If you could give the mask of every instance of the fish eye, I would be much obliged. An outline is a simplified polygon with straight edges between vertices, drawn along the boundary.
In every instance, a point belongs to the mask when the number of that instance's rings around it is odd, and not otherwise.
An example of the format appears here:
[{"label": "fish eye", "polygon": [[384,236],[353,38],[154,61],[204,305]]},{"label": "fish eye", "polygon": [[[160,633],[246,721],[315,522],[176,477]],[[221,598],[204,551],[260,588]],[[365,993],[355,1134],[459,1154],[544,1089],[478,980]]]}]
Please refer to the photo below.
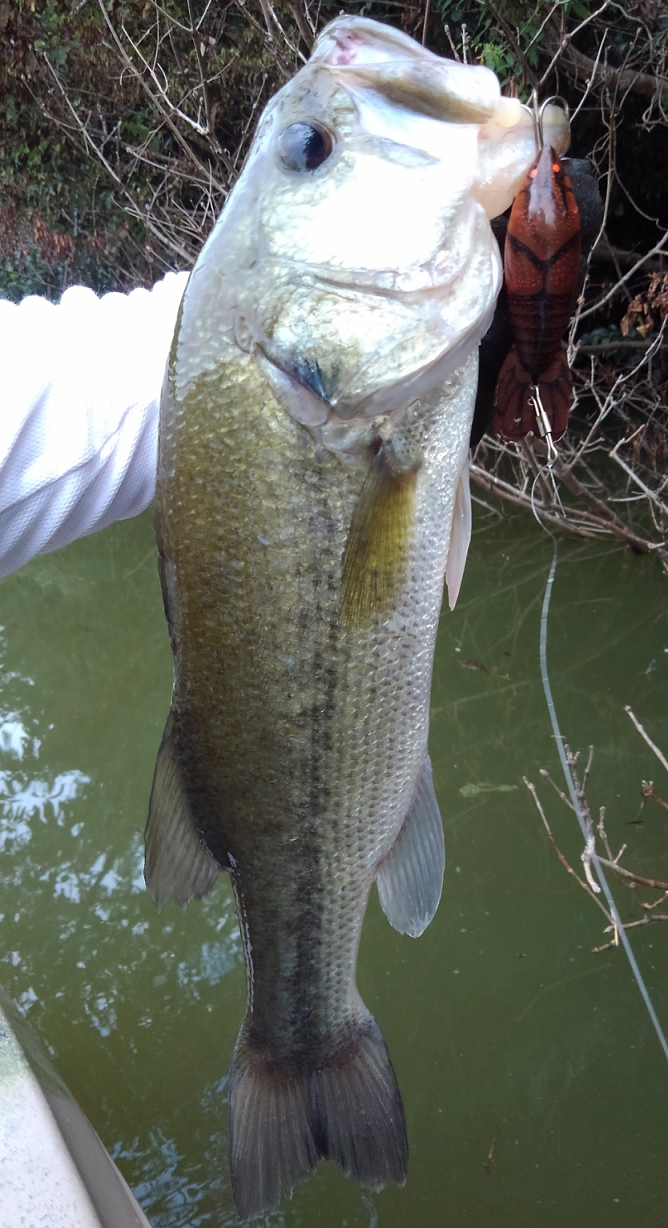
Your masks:
[{"label": "fish eye", "polygon": [[327,131],[318,125],[304,122],[297,122],[290,125],[281,133],[278,143],[278,150],[281,161],[286,169],[293,171],[313,171],[322,165],[333,152],[333,139]]}]

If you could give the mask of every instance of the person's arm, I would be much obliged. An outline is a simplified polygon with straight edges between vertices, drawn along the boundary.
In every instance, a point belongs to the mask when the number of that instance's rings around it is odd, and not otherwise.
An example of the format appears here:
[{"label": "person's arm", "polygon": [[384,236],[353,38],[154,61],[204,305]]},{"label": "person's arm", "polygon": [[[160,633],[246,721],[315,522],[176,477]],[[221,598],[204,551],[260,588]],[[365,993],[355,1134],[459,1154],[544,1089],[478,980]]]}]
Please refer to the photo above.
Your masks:
[{"label": "person's arm", "polygon": [[53,550],[120,519],[132,517],[149,505],[154,493],[160,391],[179,306],[189,274],[168,274],[152,291],[138,289],[127,295],[111,293],[98,298],[92,291],[76,286],[65,292],[58,306],[33,296],[16,305],[0,300],[0,576],[10,573],[37,554]]}]

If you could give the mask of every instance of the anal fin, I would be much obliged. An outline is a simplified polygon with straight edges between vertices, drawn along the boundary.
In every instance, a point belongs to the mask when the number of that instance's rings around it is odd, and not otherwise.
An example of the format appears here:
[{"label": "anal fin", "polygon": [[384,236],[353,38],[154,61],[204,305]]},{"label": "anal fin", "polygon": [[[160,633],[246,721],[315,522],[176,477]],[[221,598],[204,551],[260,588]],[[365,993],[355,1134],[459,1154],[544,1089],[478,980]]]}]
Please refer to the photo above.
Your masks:
[{"label": "anal fin", "polygon": [[414,798],[395,843],[389,853],[379,865],[376,880],[381,906],[392,926],[400,932],[416,937],[422,933],[434,916],[441,896],[445,863],[445,852],[442,822],[434,790],[429,756],[425,755]]},{"label": "anal fin", "polygon": [[174,717],[170,710],[157,759],[145,832],[145,861],[144,876],[149,894],[158,908],[171,899],[184,909],[191,898],[201,899],[211,890],[222,869],[202,843],[193,821],[174,748]]}]

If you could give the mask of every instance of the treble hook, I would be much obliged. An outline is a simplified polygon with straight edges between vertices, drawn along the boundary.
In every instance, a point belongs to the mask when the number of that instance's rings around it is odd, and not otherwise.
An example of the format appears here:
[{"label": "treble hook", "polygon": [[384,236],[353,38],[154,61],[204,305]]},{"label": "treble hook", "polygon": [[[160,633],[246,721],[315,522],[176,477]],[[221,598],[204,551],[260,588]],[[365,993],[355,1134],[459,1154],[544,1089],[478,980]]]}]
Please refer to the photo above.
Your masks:
[{"label": "treble hook", "polygon": [[558,451],[553,438],[550,421],[541,399],[539,385],[531,384],[531,396],[530,400],[535,410],[536,420],[539,435],[545,442],[547,449],[547,467],[556,503],[561,512],[565,517],[565,511],[559,495],[553,471],[554,462],[558,459]]},{"label": "treble hook", "polygon": [[568,122],[570,114],[569,105],[566,99],[559,95],[551,95],[539,105],[537,92],[534,88],[531,94],[529,108],[532,116],[537,153],[541,150],[545,144],[543,127],[546,108],[551,104],[555,103],[560,104]]}]

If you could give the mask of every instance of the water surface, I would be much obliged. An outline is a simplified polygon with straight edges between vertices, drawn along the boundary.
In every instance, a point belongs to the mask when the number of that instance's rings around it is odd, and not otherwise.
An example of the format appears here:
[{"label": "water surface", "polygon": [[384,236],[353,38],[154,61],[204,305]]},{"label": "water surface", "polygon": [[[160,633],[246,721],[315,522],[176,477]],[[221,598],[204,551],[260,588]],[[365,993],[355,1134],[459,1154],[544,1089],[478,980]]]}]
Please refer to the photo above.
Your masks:
[{"label": "water surface", "polygon": [[[404,1097],[412,1150],[408,1185],[371,1196],[325,1165],[265,1222],[273,1228],[460,1228],[579,1228],[660,1222],[668,1197],[666,1102],[668,1068],[621,949],[592,954],[606,940],[604,918],[561,866],[521,777],[537,783],[558,844],[577,869],[582,845],[575,817],[538,774],[542,766],[563,786],[539,676],[537,632],[552,543],[527,517],[498,520],[478,508],[476,531],[457,610],[441,619],[432,702],[431,750],[448,854],[444,894],[436,920],[417,942],[392,931],[373,896],[365,923],[359,967],[360,990],[385,1033]],[[242,955],[230,888],[224,878],[204,902],[157,913],[143,889],[141,839],[155,758],[170,699],[171,660],[160,602],[149,513],[33,563],[0,585],[0,980],[22,1008],[157,1228],[224,1228],[235,1223],[227,1166],[227,1069],[246,999]],[[668,581],[652,558],[637,558],[609,544],[562,541],[549,625],[549,667],[562,731],[573,748],[595,747],[588,797],[594,810],[604,804],[613,849],[628,842],[624,863],[639,874],[668,880],[668,813],[652,801],[640,812],[640,781],[650,779],[668,801],[668,777],[623,712],[628,703],[656,742],[668,753]],[[630,932],[657,1012],[668,1030],[668,924]],[[625,920],[642,915],[630,891],[614,887]]]}]

